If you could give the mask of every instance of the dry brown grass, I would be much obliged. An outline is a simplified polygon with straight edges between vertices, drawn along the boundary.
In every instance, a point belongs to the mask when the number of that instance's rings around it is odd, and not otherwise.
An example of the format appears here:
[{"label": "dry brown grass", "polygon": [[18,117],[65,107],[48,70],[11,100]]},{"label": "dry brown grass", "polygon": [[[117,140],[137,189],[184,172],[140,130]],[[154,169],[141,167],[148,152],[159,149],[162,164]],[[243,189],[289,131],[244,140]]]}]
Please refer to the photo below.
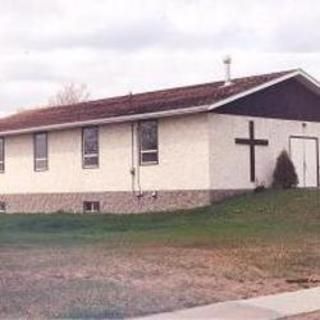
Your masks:
[{"label": "dry brown grass", "polygon": [[[113,249],[107,248],[101,243],[94,246],[48,249],[3,249],[0,253],[1,264],[0,273],[0,318],[13,317],[43,318],[62,317],[74,317],[117,318],[178,309],[225,300],[236,299],[291,290],[300,289],[299,285],[286,283],[285,278],[276,277],[272,270],[260,268],[253,263],[252,256],[261,256],[261,250],[252,247],[250,251],[226,249],[202,249],[163,247],[146,247],[138,249]],[[276,257],[280,253],[272,252]],[[288,258],[286,253],[283,258]]]}]

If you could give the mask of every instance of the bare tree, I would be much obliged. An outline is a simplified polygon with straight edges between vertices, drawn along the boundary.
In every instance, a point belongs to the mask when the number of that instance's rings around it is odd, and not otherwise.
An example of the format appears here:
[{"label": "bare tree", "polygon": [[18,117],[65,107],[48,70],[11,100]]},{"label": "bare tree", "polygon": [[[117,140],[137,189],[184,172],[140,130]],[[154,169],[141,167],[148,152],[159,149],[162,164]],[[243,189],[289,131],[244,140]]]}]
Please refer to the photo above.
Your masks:
[{"label": "bare tree", "polygon": [[83,84],[78,85],[74,83],[71,83],[67,84],[53,96],[48,99],[48,105],[51,106],[56,106],[73,104],[86,101],[89,99],[90,94],[87,88],[87,85]]}]

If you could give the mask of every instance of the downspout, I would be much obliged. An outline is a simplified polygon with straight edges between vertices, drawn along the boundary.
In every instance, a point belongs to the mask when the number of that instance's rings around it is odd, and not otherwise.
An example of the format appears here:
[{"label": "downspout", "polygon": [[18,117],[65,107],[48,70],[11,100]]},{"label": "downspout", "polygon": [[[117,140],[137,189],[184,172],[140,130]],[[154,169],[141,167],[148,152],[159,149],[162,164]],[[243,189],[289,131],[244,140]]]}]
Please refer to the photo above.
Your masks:
[{"label": "downspout", "polygon": [[[138,124],[132,121],[131,126],[131,166],[130,173],[132,178],[131,179],[131,187],[132,193],[136,195],[137,197],[141,197],[142,195],[140,176],[139,146],[138,137]],[[136,191],[136,187],[137,185],[137,189]]]},{"label": "downspout", "polygon": [[135,151],[134,136],[134,122],[132,122],[131,125],[131,166],[130,170],[131,178],[131,187],[132,193],[135,193],[135,166],[134,155]]},{"label": "downspout", "polygon": [[[136,195],[137,197],[141,197],[142,193],[141,188],[140,178],[139,151],[138,130],[138,126],[137,122],[131,122],[131,166],[130,170],[131,178],[131,189],[132,193]],[[130,91],[129,98],[129,103],[132,108],[133,100],[132,93]],[[138,189],[136,193],[136,182]]]},{"label": "downspout", "polygon": [[137,146],[136,150],[137,162],[137,182],[138,192],[137,197],[142,197],[143,195],[141,187],[140,174],[140,150],[139,133],[139,125],[140,124],[136,123],[136,136]]},{"label": "downspout", "polygon": [[[131,122],[131,166],[130,170],[131,180],[131,190],[134,195],[135,192],[135,174],[136,176],[135,163],[134,157],[135,151],[135,122]],[[130,92],[129,95],[129,101],[130,109],[132,106],[132,92]]]}]

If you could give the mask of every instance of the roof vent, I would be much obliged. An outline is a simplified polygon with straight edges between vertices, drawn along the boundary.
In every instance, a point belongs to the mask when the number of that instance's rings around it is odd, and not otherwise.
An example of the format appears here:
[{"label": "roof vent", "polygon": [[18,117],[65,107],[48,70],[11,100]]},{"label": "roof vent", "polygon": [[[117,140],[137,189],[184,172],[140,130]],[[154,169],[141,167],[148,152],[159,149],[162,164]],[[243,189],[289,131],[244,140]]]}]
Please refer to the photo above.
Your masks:
[{"label": "roof vent", "polygon": [[223,61],[225,69],[225,79],[224,86],[227,86],[232,84],[231,79],[231,66],[232,60],[231,56],[227,55],[223,58]]}]

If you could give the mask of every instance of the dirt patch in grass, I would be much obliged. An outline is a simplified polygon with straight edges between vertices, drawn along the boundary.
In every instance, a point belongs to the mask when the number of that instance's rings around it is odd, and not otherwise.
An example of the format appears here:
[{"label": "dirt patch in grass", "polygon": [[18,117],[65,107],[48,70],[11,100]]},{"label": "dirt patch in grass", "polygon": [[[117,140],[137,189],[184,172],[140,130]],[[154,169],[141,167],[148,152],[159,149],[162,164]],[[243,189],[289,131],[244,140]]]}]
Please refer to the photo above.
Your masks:
[{"label": "dirt patch in grass", "polygon": [[[284,278],[276,276],[272,270],[266,270],[252,263],[252,251],[247,257],[243,250],[223,249],[203,249],[164,247],[126,248],[114,249],[106,248],[102,242],[93,246],[88,246],[81,248],[72,247],[67,249],[58,248],[24,249],[2,249],[0,253],[1,264],[0,269],[0,318],[17,317],[42,318],[119,318],[179,309],[226,300],[244,298],[302,288],[299,284],[288,284]],[[261,251],[257,251],[256,255],[261,255]]]}]

